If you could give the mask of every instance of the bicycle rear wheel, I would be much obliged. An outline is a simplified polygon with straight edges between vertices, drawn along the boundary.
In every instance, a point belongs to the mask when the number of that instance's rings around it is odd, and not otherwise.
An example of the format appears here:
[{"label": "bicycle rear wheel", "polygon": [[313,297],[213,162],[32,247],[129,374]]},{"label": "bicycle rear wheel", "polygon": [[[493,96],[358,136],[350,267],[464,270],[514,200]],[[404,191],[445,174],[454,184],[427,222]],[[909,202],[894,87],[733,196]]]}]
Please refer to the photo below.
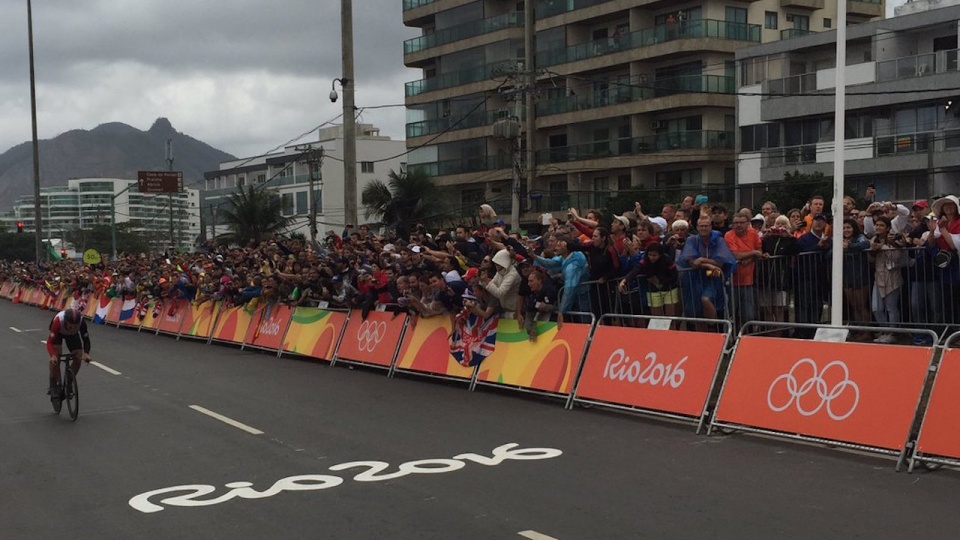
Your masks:
[{"label": "bicycle rear wheel", "polygon": [[71,369],[68,367],[65,381],[65,398],[67,402],[68,411],[71,419],[75,421],[77,418],[79,411],[79,393],[77,380]]}]

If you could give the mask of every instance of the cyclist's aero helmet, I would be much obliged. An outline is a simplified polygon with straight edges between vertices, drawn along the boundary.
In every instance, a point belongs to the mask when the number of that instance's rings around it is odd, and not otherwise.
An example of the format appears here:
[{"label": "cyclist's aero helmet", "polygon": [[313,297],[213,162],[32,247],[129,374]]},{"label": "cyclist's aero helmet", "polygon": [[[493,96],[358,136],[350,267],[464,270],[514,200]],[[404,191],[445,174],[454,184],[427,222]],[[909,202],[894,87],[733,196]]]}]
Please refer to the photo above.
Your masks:
[{"label": "cyclist's aero helmet", "polygon": [[64,311],[64,315],[63,317],[64,323],[72,325],[78,325],[82,320],[82,316],[80,312],[75,309],[71,308]]}]

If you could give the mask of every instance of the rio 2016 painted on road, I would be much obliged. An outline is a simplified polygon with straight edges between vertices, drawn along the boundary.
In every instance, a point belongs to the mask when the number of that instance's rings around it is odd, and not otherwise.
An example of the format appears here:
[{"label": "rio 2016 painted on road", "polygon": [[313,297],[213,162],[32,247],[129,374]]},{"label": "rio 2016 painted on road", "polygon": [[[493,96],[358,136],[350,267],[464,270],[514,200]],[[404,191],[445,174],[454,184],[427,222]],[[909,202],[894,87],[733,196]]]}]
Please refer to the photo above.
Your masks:
[{"label": "rio 2016 painted on road", "polygon": [[[213,499],[199,499],[215,492],[217,488],[211,485],[196,484],[176,486],[154,490],[137,495],[129,500],[129,506],[143,513],[152,513],[164,510],[164,506],[197,507],[220,504],[235,498],[250,499],[259,499],[271,497],[285,491],[307,491],[333,488],[343,483],[344,479],[338,476],[319,474],[310,474],[281,478],[265,491],[260,492],[253,489],[251,482],[232,482],[224,485],[231,490]],[[540,460],[558,457],[563,451],[549,448],[518,448],[518,443],[510,443],[494,448],[492,457],[471,453],[460,454],[450,459],[428,459],[412,461],[400,464],[396,472],[380,474],[391,466],[383,461],[356,461],[331,466],[329,470],[338,471],[364,467],[364,471],[353,477],[356,482],[374,482],[396,479],[411,474],[433,474],[451,472],[464,468],[467,461],[487,466],[499,465],[505,460]],[[189,492],[184,494],[161,499],[156,503],[150,502],[151,498],[176,492]]]}]

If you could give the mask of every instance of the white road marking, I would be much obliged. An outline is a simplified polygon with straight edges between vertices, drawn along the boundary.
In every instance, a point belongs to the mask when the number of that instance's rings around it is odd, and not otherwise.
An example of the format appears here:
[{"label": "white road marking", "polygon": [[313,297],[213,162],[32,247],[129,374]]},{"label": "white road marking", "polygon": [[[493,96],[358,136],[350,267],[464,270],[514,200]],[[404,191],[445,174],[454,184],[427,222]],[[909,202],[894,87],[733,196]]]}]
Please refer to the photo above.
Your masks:
[{"label": "white road marking", "polygon": [[526,530],[518,533],[518,535],[528,538],[532,540],[559,540],[555,538],[532,530]]},{"label": "white road marking", "polygon": [[95,361],[91,361],[90,364],[99,368],[111,374],[116,375],[121,375],[121,372],[115,370]]},{"label": "white road marking", "polygon": [[190,408],[196,411],[221,421],[227,424],[252,434],[255,435],[260,435],[265,433],[257,429],[236,421],[197,405],[189,405]]},{"label": "white road marking", "polygon": [[19,328],[13,327],[11,325],[10,330],[11,330],[17,333],[22,333],[22,330],[18,329]]},{"label": "white road marking", "polygon": [[47,341],[46,343],[46,340],[40,340],[40,343],[46,345]]}]

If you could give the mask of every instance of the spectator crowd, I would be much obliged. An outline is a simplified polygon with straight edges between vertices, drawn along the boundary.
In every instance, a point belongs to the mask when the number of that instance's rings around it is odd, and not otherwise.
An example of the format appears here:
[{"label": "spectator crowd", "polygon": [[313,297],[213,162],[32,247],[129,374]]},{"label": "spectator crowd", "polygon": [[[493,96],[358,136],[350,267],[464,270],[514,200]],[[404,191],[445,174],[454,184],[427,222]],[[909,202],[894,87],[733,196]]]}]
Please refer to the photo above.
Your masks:
[{"label": "spectator crowd", "polygon": [[[207,243],[191,254],[126,254],[111,262],[93,266],[70,260],[43,263],[0,261],[0,279],[35,285],[54,293],[66,288],[78,292],[97,292],[138,299],[138,317],[144,317],[151,298],[157,311],[176,308],[176,299],[194,302],[222,301],[228,305],[278,303],[361,310],[383,309],[422,317],[475,315],[481,318],[515,318],[534,340],[536,320],[584,320],[605,315],[617,324],[640,324],[628,315],[680,317],[674,328],[707,329],[711,320],[728,319],[736,328],[751,320],[819,324],[824,318],[833,279],[842,279],[845,321],[889,327],[907,323],[919,326],[960,324],[960,201],[954,196],[909,202],[875,201],[869,189],[865,201],[847,197],[843,200],[843,246],[834,245],[824,197],[814,194],[802,208],[780,209],[775,201],[764,202],[758,214],[746,208],[734,211],[696,194],[648,213],[640,203],[614,216],[570,208],[565,216],[545,215],[537,235],[511,230],[489,205],[481,205],[473,224],[429,231],[423,225],[413,225],[410,234],[400,238],[395,229],[376,232],[366,225],[329,233],[318,243],[278,237],[262,243],[230,246]],[[893,343],[893,334],[856,332],[851,339]],[[832,250],[843,249],[843,269],[831,269]],[[797,337],[812,337],[812,330],[799,328],[792,331]]]}]

